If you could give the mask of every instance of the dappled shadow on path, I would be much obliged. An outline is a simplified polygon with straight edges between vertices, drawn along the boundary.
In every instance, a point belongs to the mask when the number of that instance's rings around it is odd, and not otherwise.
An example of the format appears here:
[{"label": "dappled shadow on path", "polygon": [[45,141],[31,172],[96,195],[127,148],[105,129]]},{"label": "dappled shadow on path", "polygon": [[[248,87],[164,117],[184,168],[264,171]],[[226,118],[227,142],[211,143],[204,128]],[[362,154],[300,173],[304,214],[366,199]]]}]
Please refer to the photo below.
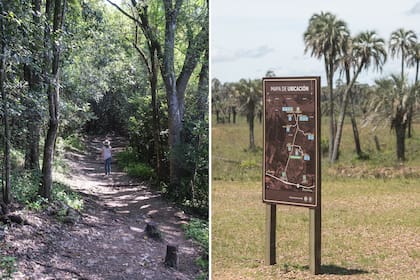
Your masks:
[{"label": "dappled shadow on path", "polygon": [[[51,276],[56,277],[50,279],[71,279],[76,276],[80,279],[171,279],[188,280],[197,278],[200,270],[195,261],[200,254],[196,244],[185,238],[181,225],[185,220],[176,216],[177,212],[182,212],[169,202],[163,200],[158,192],[151,190],[147,183],[130,178],[114,164],[112,174],[108,177],[103,175],[103,164],[97,153],[102,141],[90,138],[86,153],[70,152],[66,156],[70,171],[62,180],[74,190],[80,193],[85,202],[80,221],[71,226],[58,222],[53,216],[39,215],[39,219],[35,219],[34,225],[23,226],[15,232],[14,240],[9,240],[24,273],[20,279],[47,279]],[[178,270],[166,267],[163,263],[166,251],[166,247],[169,243],[179,245],[179,265]],[[148,222],[154,222],[162,232],[162,240],[149,239],[144,230]],[[123,143],[116,143],[116,147],[123,147]],[[26,278],[27,274],[36,278]]]}]

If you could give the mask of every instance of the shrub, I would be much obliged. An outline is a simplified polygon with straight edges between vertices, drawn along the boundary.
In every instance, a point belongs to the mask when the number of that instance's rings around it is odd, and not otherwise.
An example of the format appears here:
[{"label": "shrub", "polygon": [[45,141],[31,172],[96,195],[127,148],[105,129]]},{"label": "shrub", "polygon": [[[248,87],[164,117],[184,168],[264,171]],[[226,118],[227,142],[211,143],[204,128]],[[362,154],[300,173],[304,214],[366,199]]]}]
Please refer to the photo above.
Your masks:
[{"label": "shrub", "polygon": [[12,275],[16,272],[16,259],[15,257],[7,256],[1,256],[0,261],[0,279],[12,279]]},{"label": "shrub", "polygon": [[128,173],[127,174],[134,177],[138,177],[144,179],[148,179],[153,178],[155,177],[155,173],[153,168],[152,168],[146,164],[142,163],[133,163],[128,166],[124,168],[124,171]]}]

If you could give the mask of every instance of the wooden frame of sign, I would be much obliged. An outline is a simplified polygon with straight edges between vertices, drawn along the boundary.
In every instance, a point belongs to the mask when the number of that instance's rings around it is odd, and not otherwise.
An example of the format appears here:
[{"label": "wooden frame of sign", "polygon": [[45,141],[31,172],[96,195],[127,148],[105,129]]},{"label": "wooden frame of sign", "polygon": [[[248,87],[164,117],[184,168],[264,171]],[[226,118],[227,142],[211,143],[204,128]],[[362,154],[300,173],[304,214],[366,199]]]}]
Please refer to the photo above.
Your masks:
[{"label": "wooden frame of sign", "polygon": [[310,269],[315,275],[320,272],[321,252],[321,192],[320,151],[320,77],[289,77],[275,78],[263,78],[263,112],[264,116],[263,131],[264,146],[263,155],[263,201],[266,205],[266,253],[265,260],[267,264],[275,264],[276,255],[275,250],[276,205],[281,204],[308,207],[310,212]]}]

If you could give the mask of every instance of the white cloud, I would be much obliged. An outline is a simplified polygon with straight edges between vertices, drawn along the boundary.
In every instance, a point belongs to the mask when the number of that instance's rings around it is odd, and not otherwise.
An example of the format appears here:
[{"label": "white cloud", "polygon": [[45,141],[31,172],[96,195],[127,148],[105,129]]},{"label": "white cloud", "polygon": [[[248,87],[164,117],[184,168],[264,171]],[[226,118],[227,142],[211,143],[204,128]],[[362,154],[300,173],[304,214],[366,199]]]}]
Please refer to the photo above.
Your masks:
[{"label": "white cloud", "polygon": [[230,62],[239,60],[245,58],[259,58],[264,56],[274,51],[274,49],[267,46],[268,45],[263,45],[258,47],[250,49],[227,50],[227,49],[222,48],[214,47],[212,51],[212,62]]},{"label": "white cloud", "polygon": [[415,4],[413,8],[411,8],[408,12],[408,14],[412,14],[412,15],[416,14],[420,14],[420,2],[419,2]]}]

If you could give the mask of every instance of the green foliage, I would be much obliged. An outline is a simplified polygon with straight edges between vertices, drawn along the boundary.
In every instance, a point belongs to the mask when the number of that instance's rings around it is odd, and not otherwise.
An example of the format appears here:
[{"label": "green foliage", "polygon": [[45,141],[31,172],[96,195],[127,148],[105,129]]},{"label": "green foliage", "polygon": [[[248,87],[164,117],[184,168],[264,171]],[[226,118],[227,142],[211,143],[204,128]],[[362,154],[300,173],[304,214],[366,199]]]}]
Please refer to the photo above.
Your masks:
[{"label": "green foliage", "polygon": [[186,225],[183,225],[184,230],[188,238],[191,238],[195,240],[199,243],[202,248],[208,252],[209,246],[209,226],[208,221],[195,218],[192,218],[190,222]]},{"label": "green foliage", "polygon": [[197,278],[200,279],[208,279],[208,272],[209,262],[208,258],[209,250],[209,222],[204,220],[193,218],[189,223],[182,226],[188,238],[191,238],[200,244],[205,253],[205,257],[201,256],[196,260],[197,263],[204,272]]},{"label": "green foliage", "polygon": [[[26,171],[21,171],[17,172],[14,172],[11,177],[11,184],[13,187],[13,196],[17,201],[26,205],[31,205],[30,208],[35,207],[33,208],[38,208],[37,205],[41,205],[40,198],[38,195],[38,188],[41,179],[40,174],[34,172]],[[32,203],[36,203],[33,206]],[[41,209],[34,209],[39,210]]]},{"label": "green foliage", "polygon": [[156,175],[154,169],[149,166],[148,164],[140,162],[137,157],[136,153],[134,153],[132,149],[128,149],[126,150],[121,152],[116,155],[116,156],[118,163],[128,175],[139,178],[146,179],[154,178]]},{"label": "green foliage", "polygon": [[16,259],[15,257],[7,256],[1,256],[0,254],[0,279],[12,279],[13,274],[17,271]]},{"label": "green foliage", "polygon": [[138,177],[144,179],[149,179],[155,177],[155,173],[153,169],[154,168],[152,168],[146,164],[142,163],[134,163],[136,164],[132,164],[124,168],[124,171],[128,173],[127,174],[134,177]]},{"label": "green foliage", "polygon": [[322,138],[321,141],[320,145],[321,147],[321,155],[325,157],[328,156],[329,148],[329,143],[328,139]]},{"label": "green foliage", "polygon": [[53,185],[52,196],[53,200],[61,201],[62,202],[72,208],[78,210],[82,210],[84,204],[80,194],[71,190],[68,186],[64,185],[65,184],[55,182]]},{"label": "green foliage", "polygon": [[[30,171],[21,171],[13,173],[11,178],[13,189],[13,195],[16,200],[17,201],[25,205],[29,209],[37,211],[44,209],[48,202],[46,199],[38,195],[38,189],[40,182],[40,175],[34,172]],[[52,196],[53,200],[60,201],[69,206],[80,211],[83,207],[83,200],[78,193],[71,190],[66,186],[60,183],[53,183]]]},{"label": "green foliage", "polygon": [[85,147],[82,136],[80,134],[76,133],[75,133],[63,139],[64,145],[64,147],[73,150],[80,151],[84,151]]}]

